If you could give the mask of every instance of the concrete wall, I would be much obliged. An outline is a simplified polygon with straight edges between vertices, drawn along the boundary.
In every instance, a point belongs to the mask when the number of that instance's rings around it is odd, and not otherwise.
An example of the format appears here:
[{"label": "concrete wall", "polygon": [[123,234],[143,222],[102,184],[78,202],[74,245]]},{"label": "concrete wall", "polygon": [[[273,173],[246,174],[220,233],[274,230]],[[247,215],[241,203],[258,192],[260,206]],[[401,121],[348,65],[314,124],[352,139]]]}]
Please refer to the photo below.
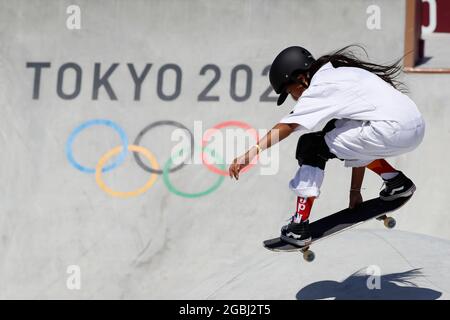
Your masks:
[{"label": "concrete wall", "polygon": [[[267,76],[261,74],[279,51],[287,46],[301,44],[317,56],[352,43],[363,44],[374,62],[391,62],[403,55],[404,1],[383,0],[305,1],[284,0],[276,1],[183,1],[12,1],[0,0],[0,190],[0,278],[3,285],[0,297],[78,298],[109,297],[168,297],[181,296],[202,282],[220,283],[222,267],[234,268],[234,262],[261,250],[261,241],[278,233],[279,228],[294,210],[295,197],[286,186],[297,167],[294,155],[298,134],[280,143],[279,170],[276,175],[262,175],[259,166],[241,176],[238,182],[226,178],[216,191],[204,197],[187,198],[168,192],[161,175],[151,189],[139,196],[126,199],[112,197],[98,188],[93,175],[76,170],[67,160],[66,143],[72,131],[87,120],[100,118],[114,121],[125,130],[130,144],[144,127],[155,121],[165,120],[178,121],[194,132],[194,121],[201,121],[203,131],[217,123],[229,120],[243,121],[258,129],[270,129],[292,107],[292,100],[282,108],[260,98],[269,86]],[[392,159],[392,163],[412,177],[418,186],[417,196],[399,213],[399,228],[450,239],[447,194],[449,172],[446,146],[449,136],[448,94],[445,89],[450,83],[449,76],[407,75],[404,79],[427,122],[427,133],[423,144],[413,153]],[[323,217],[347,205],[351,171],[336,161],[329,163],[321,197],[314,206],[313,219]],[[104,153],[121,143],[117,134],[109,128],[97,125],[80,133],[73,145],[74,156],[80,163],[93,167]],[[103,175],[108,186],[119,190],[131,190],[144,185],[149,176],[129,154],[123,164],[112,172]],[[200,192],[218,181],[219,176],[198,165],[188,165],[169,176],[178,189],[188,192]],[[140,142],[156,156],[161,166],[167,161],[174,143],[170,138],[171,127],[154,128]],[[73,263],[83,269],[83,291],[66,290],[66,267]],[[217,65],[221,77],[208,94],[219,97],[219,101],[199,101],[199,95],[213,79],[213,70],[201,76],[200,71],[207,64]],[[95,66],[102,75],[115,63],[119,64],[108,79],[116,99],[101,86],[95,98]],[[75,3],[81,8],[81,30],[68,30],[66,7]],[[365,10],[375,3],[381,10],[381,30],[369,30],[366,25],[369,15]],[[134,83],[127,64],[132,64],[138,74],[152,64],[137,99]],[[376,196],[381,185],[379,177],[366,173],[364,198]],[[76,64],[81,71],[79,93],[69,99],[77,84],[73,68],[66,71],[62,82],[58,82],[58,72],[67,63]],[[251,71],[251,92],[246,98],[245,70],[237,72],[236,82],[232,81],[233,68],[240,65]],[[32,96],[37,92],[34,69],[26,63],[50,63],[41,73],[39,96]],[[171,101],[176,83],[175,71],[169,69],[160,80],[157,75],[169,65],[182,73],[178,95]],[[368,227],[381,228],[376,222]]]}]

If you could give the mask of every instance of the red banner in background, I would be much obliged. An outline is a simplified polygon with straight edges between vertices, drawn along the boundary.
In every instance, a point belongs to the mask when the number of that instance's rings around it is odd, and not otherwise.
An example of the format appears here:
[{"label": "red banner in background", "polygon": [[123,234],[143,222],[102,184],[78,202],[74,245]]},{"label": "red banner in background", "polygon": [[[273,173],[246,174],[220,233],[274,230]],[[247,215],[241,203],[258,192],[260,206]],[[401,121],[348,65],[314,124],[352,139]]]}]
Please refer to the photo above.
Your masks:
[{"label": "red banner in background", "polygon": [[450,0],[422,0],[422,26],[426,27],[430,27],[430,32],[450,33]]}]

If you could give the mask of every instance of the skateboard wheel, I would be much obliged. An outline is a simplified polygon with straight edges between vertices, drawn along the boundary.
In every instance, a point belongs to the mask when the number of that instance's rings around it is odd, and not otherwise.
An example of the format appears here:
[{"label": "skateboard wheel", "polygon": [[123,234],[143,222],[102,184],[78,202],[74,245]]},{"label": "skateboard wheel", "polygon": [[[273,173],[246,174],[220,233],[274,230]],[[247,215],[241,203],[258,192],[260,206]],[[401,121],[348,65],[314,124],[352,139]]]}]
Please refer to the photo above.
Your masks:
[{"label": "skateboard wheel", "polygon": [[389,217],[385,219],[384,218],[384,223],[385,227],[387,227],[389,229],[393,229],[396,225],[396,220],[394,218],[390,217]]},{"label": "skateboard wheel", "polygon": [[303,255],[304,260],[308,262],[312,262],[315,258],[315,255],[313,251],[308,250],[304,252]]}]

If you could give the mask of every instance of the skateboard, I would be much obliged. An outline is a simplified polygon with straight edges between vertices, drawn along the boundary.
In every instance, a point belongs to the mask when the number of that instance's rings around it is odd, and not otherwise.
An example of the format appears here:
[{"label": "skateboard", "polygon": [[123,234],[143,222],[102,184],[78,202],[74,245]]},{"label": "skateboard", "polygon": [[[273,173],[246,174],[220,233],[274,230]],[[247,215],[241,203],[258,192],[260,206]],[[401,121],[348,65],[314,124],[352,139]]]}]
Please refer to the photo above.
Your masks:
[{"label": "skateboard", "polygon": [[370,220],[376,219],[384,222],[385,227],[391,229],[395,227],[396,223],[395,218],[386,216],[386,214],[397,210],[410,200],[411,196],[399,198],[391,201],[382,200],[378,197],[363,202],[353,209],[347,208],[319,220],[315,221],[310,224],[311,240],[307,245],[301,247],[285,242],[279,237],[263,241],[264,247],[269,250],[279,252],[302,252],[305,260],[311,263],[315,258],[314,252],[310,250],[310,246],[316,242],[332,236]]}]

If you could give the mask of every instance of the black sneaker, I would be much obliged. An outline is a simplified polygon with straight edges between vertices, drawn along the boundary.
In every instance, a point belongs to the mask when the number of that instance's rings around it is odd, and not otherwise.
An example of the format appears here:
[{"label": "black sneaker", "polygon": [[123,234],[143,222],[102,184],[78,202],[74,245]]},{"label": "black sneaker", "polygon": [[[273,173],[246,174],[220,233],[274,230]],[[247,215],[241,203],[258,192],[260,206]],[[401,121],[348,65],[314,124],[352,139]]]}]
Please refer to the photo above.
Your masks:
[{"label": "black sneaker", "polygon": [[382,200],[389,201],[402,197],[406,197],[410,196],[415,192],[416,188],[413,182],[400,171],[399,170],[399,174],[392,179],[384,180],[384,185],[386,186],[380,193],[380,197]]},{"label": "black sneaker", "polygon": [[281,230],[281,234],[280,238],[284,241],[297,246],[302,247],[307,245],[311,240],[311,235],[309,225],[309,221],[304,221],[300,223],[296,223],[292,220],[288,225],[283,226]]}]

